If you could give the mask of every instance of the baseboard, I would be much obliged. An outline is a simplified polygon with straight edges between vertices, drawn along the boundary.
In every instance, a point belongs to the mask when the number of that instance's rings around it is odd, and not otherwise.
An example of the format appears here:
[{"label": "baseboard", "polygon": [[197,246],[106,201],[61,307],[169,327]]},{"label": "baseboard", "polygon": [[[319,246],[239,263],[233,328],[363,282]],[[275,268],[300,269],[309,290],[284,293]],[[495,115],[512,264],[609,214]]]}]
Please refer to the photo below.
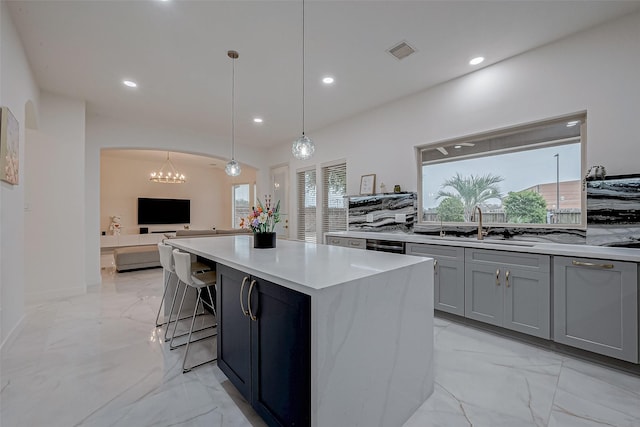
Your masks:
[{"label": "baseboard", "polygon": [[82,295],[86,294],[86,287],[82,286],[83,287],[76,287],[37,292],[27,293],[25,297],[27,304],[35,304],[49,301],[59,299]]}]

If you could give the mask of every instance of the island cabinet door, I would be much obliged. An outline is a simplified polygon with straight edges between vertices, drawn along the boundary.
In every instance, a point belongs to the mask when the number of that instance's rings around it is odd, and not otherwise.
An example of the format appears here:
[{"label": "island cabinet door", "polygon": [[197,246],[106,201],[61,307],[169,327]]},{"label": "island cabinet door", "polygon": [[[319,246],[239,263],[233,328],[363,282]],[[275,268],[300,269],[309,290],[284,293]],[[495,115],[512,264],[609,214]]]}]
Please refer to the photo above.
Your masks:
[{"label": "island cabinet door", "polygon": [[[250,276],[232,268],[219,264],[216,269],[217,276],[218,341],[217,346],[218,366],[243,396],[250,402],[251,396],[251,366],[250,333],[251,329],[250,318],[244,314],[241,305],[241,298],[245,303],[250,283]],[[245,304],[245,312],[247,308]]]},{"label": "island cabinet door", "polygon": [[252,347],[252,405],[269,426],[310,426],[310,400],[311,396],[310,381],[310,296],[298,292],[258,278],[252,277],[254,285],[251,290],[250,300]]}]

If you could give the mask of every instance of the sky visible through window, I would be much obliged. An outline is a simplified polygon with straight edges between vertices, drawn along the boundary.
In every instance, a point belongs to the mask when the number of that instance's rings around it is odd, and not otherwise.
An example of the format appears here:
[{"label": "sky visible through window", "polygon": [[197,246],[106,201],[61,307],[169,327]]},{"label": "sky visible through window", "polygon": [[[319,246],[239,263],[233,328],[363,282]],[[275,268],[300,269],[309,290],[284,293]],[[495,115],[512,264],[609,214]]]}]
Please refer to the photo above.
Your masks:
[{"label": "sky visible through window", "polygon": [[[437,207],[442,200],[437,198],[438,192],[443,189],[442,184],[457,173],[463,176],[493,174],[505,179],[498,184],[502,196],[506,196],[510,192],[517,192],[539,184],[556,183],[557,169],[557,162],[555,154],[559,155],[559,182],[581,180],[581,166],[580,143],[575,143],[561,146],[549,147],[490,156],[435,164],[423,165],[422,175],[423,179],[423,208],[428,209]],[[499,199],[490,199],[486,203],[501,204]],[[444,191],[452,191],[449,187]]]}]

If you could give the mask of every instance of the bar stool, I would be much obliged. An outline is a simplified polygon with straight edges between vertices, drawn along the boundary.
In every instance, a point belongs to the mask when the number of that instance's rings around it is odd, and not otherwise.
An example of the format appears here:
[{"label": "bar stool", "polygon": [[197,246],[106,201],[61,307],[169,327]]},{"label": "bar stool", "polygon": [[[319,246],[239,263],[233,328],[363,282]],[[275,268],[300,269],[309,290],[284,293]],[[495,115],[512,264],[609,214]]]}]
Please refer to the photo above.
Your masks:
[{"label": "bar stool", "polygon": [[[193,368],[216,361],[217,357],[187,368],[186,365],[190,343],[217,336],[217,332],[211,335],[191,341],[198,306],[201,304],[210,308],[214,316],[217,317],[213,298],[209,287],[216,284],[216,275],[215,271],[210,271],[197,274],[193,274],[191,266],[190,254],[174,249],[173,254],[175,265],[175,270],[178,277],[186,286],[185,287],[178,312],[181,312],[187,290],[190,287],[195,289],[197,293],[196,298],[196,302],[191,320],[191,324],[184,354],[182,368],[183,373],[189,372]],[[173,340],[176,335],[177,321],[175,321],[170,345],[170,349],[172,350],[180,346],[173,346]],[[209,302],[202,298],[202,291],[204,287],[208,291]],[[200,329],[217,328],[217,320],[214,326]]]},{"label": "bar stool", "polygon": [[[161,300],[156,318],[156,327],[167,325],[164,336],[165,342],[169,340],[168,332],[172,316],[180,286],[183,283],[178,279],[174,293],[169,314],[168,321],[160,323],[159,320],[161,310],[166,299],[166,295],[171,277],[175,272],[173,253],[172,254],[173,247],[162,242],[158,242],[158,247],[160,262],[163,269],[167,272],[164,287],[163,295]],[[192,271],[206,271],[210,270],[210,267],[200,262],[192,262]],[[174,322],[190,318],[190,316],[179,318],[180,312],[176,313],[176,319],[173,320]],[[182,336],[187,334],[182,334]]]}]

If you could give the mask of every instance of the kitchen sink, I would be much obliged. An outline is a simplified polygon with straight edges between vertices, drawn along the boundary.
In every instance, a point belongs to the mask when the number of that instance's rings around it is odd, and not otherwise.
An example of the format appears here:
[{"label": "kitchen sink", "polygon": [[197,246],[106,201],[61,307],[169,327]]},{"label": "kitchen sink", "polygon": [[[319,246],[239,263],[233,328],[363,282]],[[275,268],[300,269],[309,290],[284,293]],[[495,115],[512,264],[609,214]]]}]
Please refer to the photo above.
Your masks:
[{"label": "kitchen sink", "polygon": [[531,242],[512,240],[505,240],[489,239],[479,240],[471,238],[459,237],[450,237],[446,236],[442,237],[438,236],[429,236],[429,240],[430,239],[446,242],[446,241],[455,242],[465,242],[487,244],[505,245],[514,246],[531,247],[537,244],[535,242]]}]

